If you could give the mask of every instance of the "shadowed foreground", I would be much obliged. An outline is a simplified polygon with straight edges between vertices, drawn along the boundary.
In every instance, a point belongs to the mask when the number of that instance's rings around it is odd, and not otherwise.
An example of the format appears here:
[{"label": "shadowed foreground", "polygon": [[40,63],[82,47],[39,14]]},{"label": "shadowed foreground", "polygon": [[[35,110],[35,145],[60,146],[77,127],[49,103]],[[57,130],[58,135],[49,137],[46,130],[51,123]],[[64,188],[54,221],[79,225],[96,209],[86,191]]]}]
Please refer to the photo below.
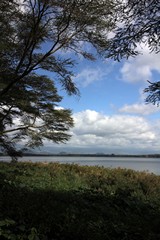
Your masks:
[{"label": "shadowed foreground", "polygon": [[103,240],[107,239],[112,240],[155,240],[160,239],[160,231],[159,227],[160,215],[160,177],[152,174],[143,173],[139,173],[132,170],[118,169],[107,169],[100,167],[91,167],[65,164],[51,163],[47,164],[37,163],[18,163],[14,164],[0,162],[0,233],[1,239],[27,239],[32,240],[44,239],[63,240],[67,239],[82,240]]}]

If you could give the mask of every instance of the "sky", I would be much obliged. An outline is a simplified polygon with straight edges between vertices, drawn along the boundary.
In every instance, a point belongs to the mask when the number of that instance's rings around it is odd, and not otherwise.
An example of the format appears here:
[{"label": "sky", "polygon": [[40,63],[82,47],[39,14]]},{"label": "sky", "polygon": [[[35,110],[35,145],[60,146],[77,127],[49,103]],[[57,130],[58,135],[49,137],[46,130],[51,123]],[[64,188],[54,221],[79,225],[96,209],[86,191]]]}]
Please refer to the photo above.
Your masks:
[{"label": "sky", "polygon": [[[160,81],[160,54],[150,53],[148,47],[144,45],[140,45],[136,48],[142,53],[138,56],[117,62],[107,59],[98,59],[93,62],[86,60],[80,56],[74,69],[75,74],[74,81],[79,89],[81,96],[69,96],[57,85],[59,95],[63,96],[63,100],[58,107],[71,109],[75,124],[74,128],[70,129],[71,139],[65,144],[55,144],[45,139],[44,146],[41,150],[46,152],[53,153],[65,152],[70,153],[84,153],[127,154],[137,154],[160,153],[160,108],[151,104],[145,104],[145,95],[143,92],[144,88],[148,86],[147,80],[151,81]],[[69,57],[74,58],[73,53],[60,51],[58,54],[63,58]],[[90,52],[95,52],[90,46],[86,46]],[[51,74],[48,76],[52,78]]]},{"label": "sky", "polygon": [[63,99],[59,106],[63,108],[68,108],[72,110],[75,126],[70,131],[72,138],[65,144],[56,144],[46,141],[44,143],[45,147],[41,150],[56,153],[62,152],[73,153],[84,153],[127,154],[139,154],[160,153],[160,108],[151,104],[145,104],[145,95],[143,92],[144,88],[148,86],[147,80],[155,82],[160,80],[160,54],[149,53],[147,46],[140,47],[141,54],[136,57],[118,62],[111,60],[98,58],[96,61],[92,62],[80,57],[74,69],[75,75],[74,80],[80,91],[81,96],[68,96],[64,91],[59,88],[59,94],[63,96]]}]

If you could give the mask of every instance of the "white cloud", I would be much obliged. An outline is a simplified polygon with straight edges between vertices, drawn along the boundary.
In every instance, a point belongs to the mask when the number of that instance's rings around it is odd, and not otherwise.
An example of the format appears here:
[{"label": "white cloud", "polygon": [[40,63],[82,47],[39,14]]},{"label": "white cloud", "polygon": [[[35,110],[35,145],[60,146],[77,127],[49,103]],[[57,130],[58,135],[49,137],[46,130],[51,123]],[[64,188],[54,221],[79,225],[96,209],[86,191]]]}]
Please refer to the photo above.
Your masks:
[{"label": "white cloud", "polygon": [[132,150],[133,153],[136,153],[143,149],[147,152],[153,150],[158,151],[160,142],[160,125],[156,124],[155,128],[153,124],[142,117],[125,115],[118,115],[108,116],[91,110],[87,110],[74,114],[75,126],[72,130],[72,138],[65,146],[71,151],[75,148],[85,148],[92,149],[92,152],[96,152],[100,150],[100,149],[105,152],[115,152],[120,151],[124,153],[128,152]]},{"label": "white cloud", "polygon": [[121,113],[128,113],[135,114],[148,115],[158,112],[160,112],[160,108],[159,108],[156,106],[151,104],[135,103],[136,104],[128,105],[126,104],[118,110]]},{"label": "white cloud", "polygon": [[83,69],[79,74],[78,73],[75,79],[76,82],[81,86],[86,87],[96,81],[98,81],[102,80],[104,76],[105,76],[109,73],[110,69],[109,67],[107,70],[102,69],[99,67],[96,68],[87,68]]},{"label": "white cloud", "polygon": [[65,108],[60,106],[55,106],[54,109],[57,110],[63,110]]},{"label": "white cloud", "polygon": [[25,0],[16,0],[16,1],[19,5],[19,10],[23,12],[23,13],[26,12],[27,7],[27,3],[26,5]]},{"label": "white cloud", "polygon": [[122,76],[122,80],[126,81],[127,82],[132,82],[145,81],[148,79],[150,79],[151,81],[152,77],[153,71],[156,71],[160,73],[160,63],[159,58],[160,60],[160,54],[150,53],[148,47],[143,45],[141,49],[140,46],[137,48],[141,53],[143,53],[134,58],[131,58],[123,64],[123,66],[120,71]]}]

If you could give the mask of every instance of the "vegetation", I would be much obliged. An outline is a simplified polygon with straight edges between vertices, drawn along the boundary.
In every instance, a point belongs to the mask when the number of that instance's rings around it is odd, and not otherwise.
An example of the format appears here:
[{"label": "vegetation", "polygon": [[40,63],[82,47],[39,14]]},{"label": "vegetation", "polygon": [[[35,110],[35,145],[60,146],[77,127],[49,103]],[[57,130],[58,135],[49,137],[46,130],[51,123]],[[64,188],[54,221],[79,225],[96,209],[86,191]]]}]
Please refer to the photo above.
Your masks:
[{"label": "vegetation", "polygon": [[[88,50],[95,48],[96,55],[108,57],[118,60],[139,54],[137,50],[137,44],[142,43],[148,44],[152,52],[159,53],[159,1],[155,0],[129,0],[125,1],[117,0],[89,1],[75,0],[71,1],[61,0],[26,0],[22,1],[12,0],[0,0],[0,139],[0,150],[8,154],[14,159],[20,154],[16,148],[17,142],[23,141],[28,148],[42,145],[45,139],[55,142],[66,142],[70,137],[68,130],[74,125],[70,109],[57,109],[62,98],[58,94],[57,83],[70,94],[78,94],[78,90],[73,80],[74,73],[73,68],[79,55],[91,61],[95,60],[95,55]],[[17,240],[23,239],[36,240],[64,240],[68,239],[99,240],[155,240],[160,239],[159,221],[160,217],[160,177],[152,174],[140,173],[131,170],[113,169],[107,169],[100,167],[82,167],[75,165],[52,163],[48,164],[32,163],[6,163],[0,162],[0,236],[2,240],[8,239]],[[150,82],[150,86],[144,90],[150,94],[146,101],[156,104],[160,98],[160,84]],[[109,33],[116,28],[114,37],[109,39]],[[70,59],[64,55],[68,50],[72,54]],[[117,22],[123,23],[123,27],[116,26]]]},{"label": "vegetation", "polygon": [[12,163],[0,162],[0,231],[1,239],[28,239],[65,240],[69,239],[98,240],[102,240],[106,239],[113,240],[156,240],[160,238],[159,220],[160,218],[160,177],[153,174],[149,174],[145,172],[137,172],[132,170],[118,169],[108,169],[101,167],[93,167],[54,163],[44,164],[46,163],[33,163],[27,162]]}]

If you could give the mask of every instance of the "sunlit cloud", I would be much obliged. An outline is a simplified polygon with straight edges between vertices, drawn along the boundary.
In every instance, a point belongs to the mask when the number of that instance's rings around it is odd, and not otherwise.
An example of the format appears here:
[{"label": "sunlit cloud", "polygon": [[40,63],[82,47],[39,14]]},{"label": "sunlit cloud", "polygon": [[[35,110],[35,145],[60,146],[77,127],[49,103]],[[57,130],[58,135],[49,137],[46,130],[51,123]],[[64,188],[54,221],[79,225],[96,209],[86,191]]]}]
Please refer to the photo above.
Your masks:
[{"label": "sunlit cloud", "polygon": [[129,60],[124,63],[120,71],[122,80],[128,82],[137,82],[142,81],[151,80],[153,76],[153,71],[158,71],[156,72],[160,73],[160,63],[159,58],[160,60],[160,54],[151,53],[150,54],[149,49],[147,46],[143,46],[143,48],[142,49],[139,45],[138,49],[141,53],[141,54],[134,58],[129,58]]},{"label": "sunlit cloud", "polygon": [[97,68],[85,68],[79,73],[77,75],[75,79],[75,81],[79,86],[86,87],[91,84],[97,81],[99,81],[103,80],[105,76],[109,73],[110,69],[109,67],[107,70],[105,70],[99,67],[95,67]]},{"label": "sunlit cloud", "polygon": [[158,112],[160,112],[160,108],[157,107],[157,106],[150,104],[138,103],[137,103],[130,105],[126,104],[118,110],[121,113],[129,113],[133,114],[148,115]]},{"label": "sunlit cloud", "polygon": [[[145,152],[155,151],[159,151],[160,137],[160,123],[159,125],[156,123],[154,124],[147,120],[143,117],[138,116],[122,115],[116,115],[110,116],[94,111],[90,110],[87,110],[74,114],[75,126],[72,130],[72,137],[70,141],[65,145],[66,149],[71,152],[76,148],[83,149],[92,149],[92,152],[102,151],[106,153],[117,152],[125,153],[129,152],[136,153],[142,150]],[[60,148],[65,146],[63,145],[59,145]]]}]

